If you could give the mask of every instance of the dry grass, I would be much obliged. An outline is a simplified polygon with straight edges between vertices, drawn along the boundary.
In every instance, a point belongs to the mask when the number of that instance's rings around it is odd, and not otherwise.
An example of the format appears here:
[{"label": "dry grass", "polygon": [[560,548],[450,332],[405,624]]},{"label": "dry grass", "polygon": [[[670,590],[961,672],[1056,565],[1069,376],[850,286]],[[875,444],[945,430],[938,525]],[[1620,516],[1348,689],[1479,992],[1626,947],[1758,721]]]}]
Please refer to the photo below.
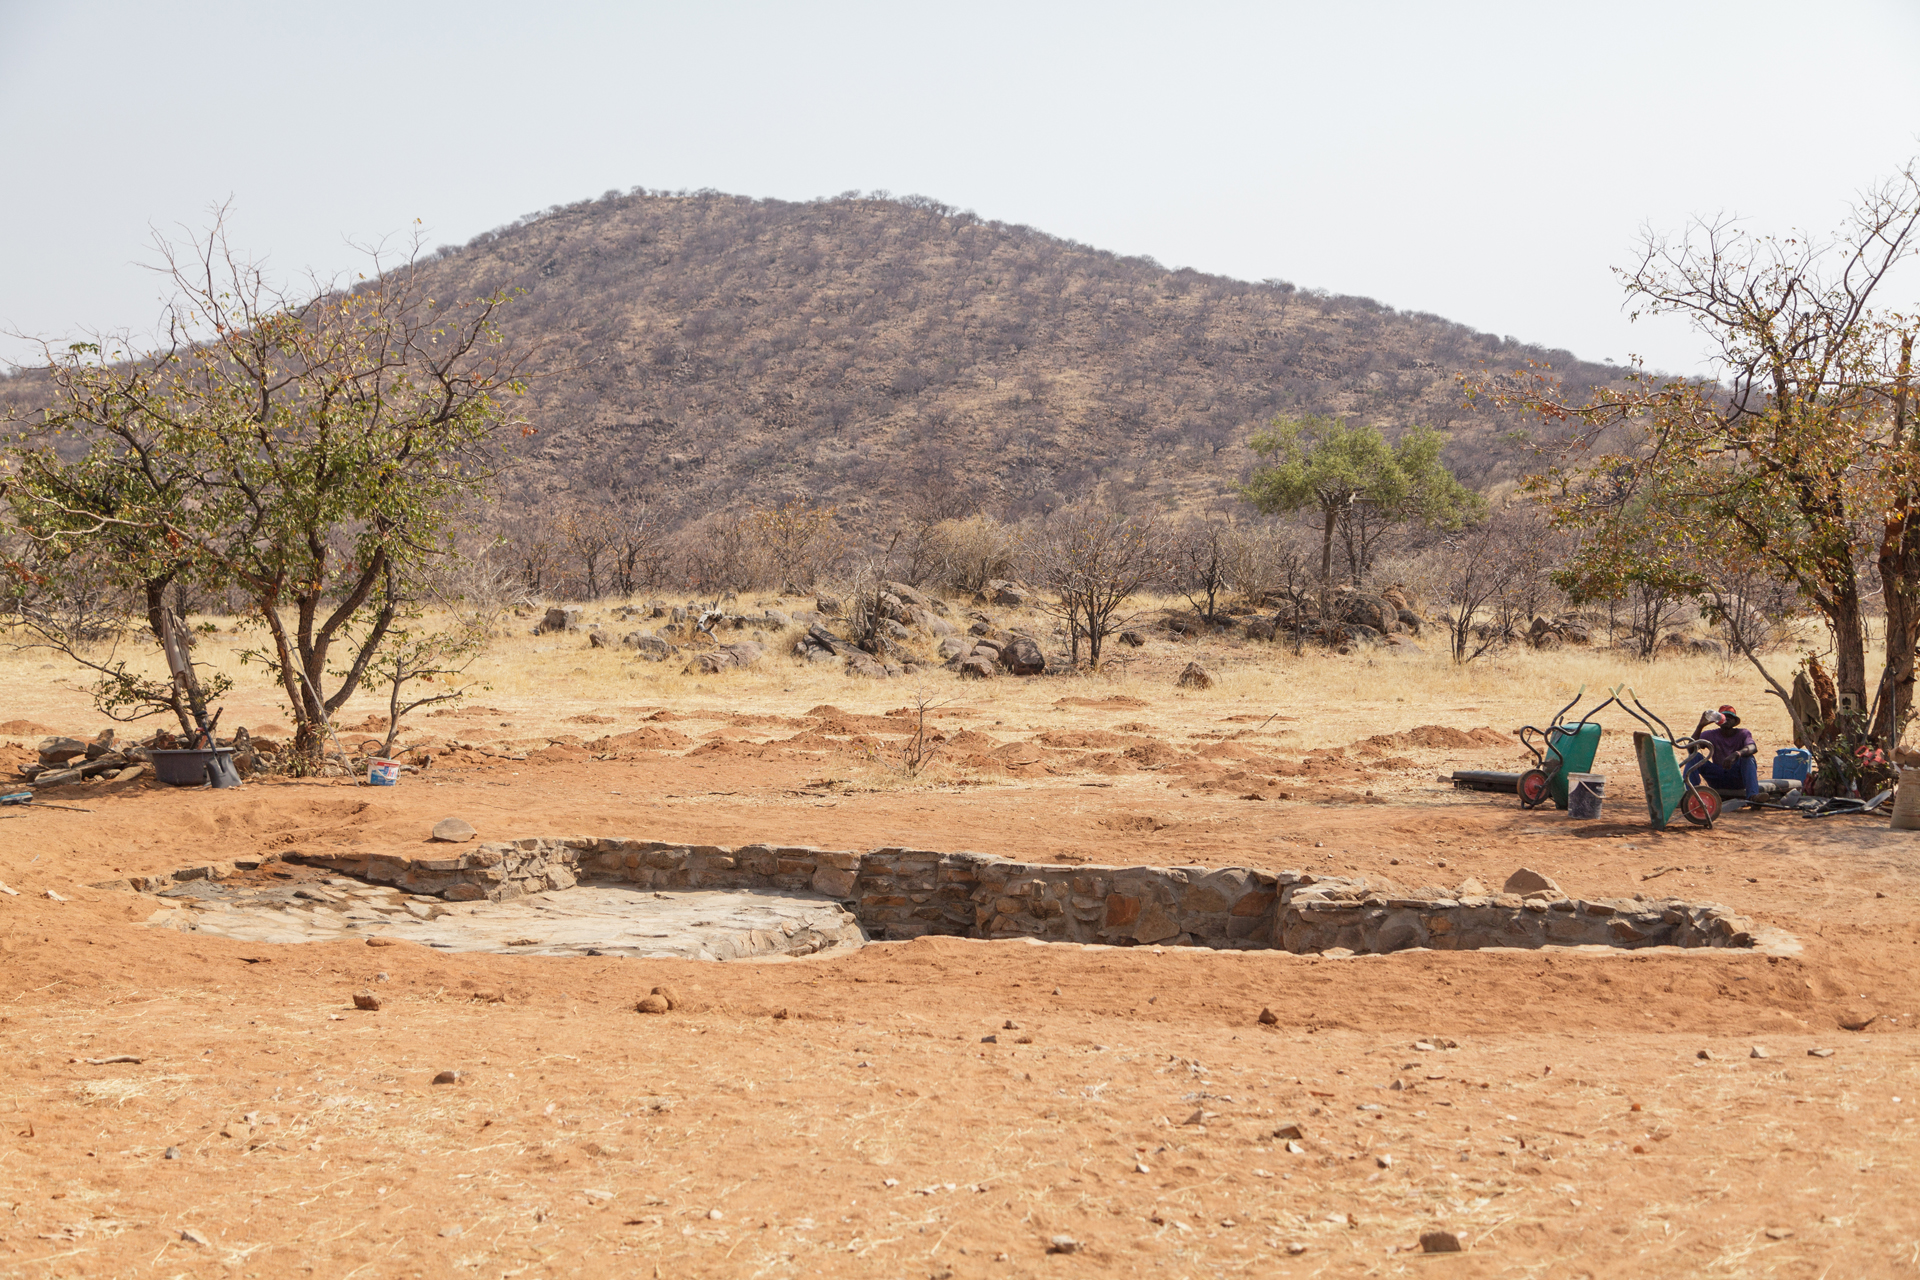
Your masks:
[{"label": "dry grass", "polygon": [[[1228,716],[1279,714],[1264,735],[1302,752],[1428,724],[1505,729],[1543,721],[1585,684],[1589,704],[1622,682],[1677,729],[1690,728],[1701,709],[1732,702],[1768,748],[1790,741],[1788,717],[1751,668],[1707,657],[1671,657],[1647,664],[1618,651],[1574,648],[1545,653],[1517,647],[1457,667],[1434,638],[1425,654],[1293,652],[1286,646],[1225,638],[1171,644],[1159,633],[1141,650],[1116,647],[1104,671],[1030,680],[962,681],[936,665],[918,675],[884,682],[848,677],[835,665],[813,665],[788,656],[799,627],[763,635],[768,656],[752,670],[713,675],[687,674],[681,661],[649,662],[623,649],[591,649],[583,635],[533,636],[531,616],[516,618],[470,671],[476,683],[465,707],[495,709],[514,736],[619,733],[654,708],[718,723],[743,710],[797,716],[824,704],[871,715],[913,704],[919,690],[946,704],[936,713],[1005,734],[1146,720],[1163,731],[1216,732]],[[67,732],[94,731],[104,720],[88,703],[85,674],[43,651],[0,649],[0,722],[23,719]],[[258,665],[240,665],[236,654],[251,638],[230,619],[195,619],[220,628],[202,636],[197,656],[235,678],[224,723],[272,732],[290,721],[279,692]],[[1000,624],[1034,631],[1055,656],[1066,649],[1045,615],[994,610]],[[857,780],[886,787],[973,781],[934,765],[922,780],[888,780],[891,771],[875,765]],[[346,726],[386,712],[384,691],[363,688],[338,718]],[[1213,689],[1192,692],[1174,685],[1179,669],[1195,658],[1216,675]],[[612,618],[619,602],[605,601],[585,611],[616,636],[638,625]],[[1630,760],[1630,737],[1610,733],[1602,763]],[[740,601],[741,608],[801,608],[811,602],[767,597]],[[1060,703],[1116,697],[1139,699],[1148,709]],[[435,720],[416,716],[405,739],[435,731]],[[581,714],[611,717],[604,729],[569,722]],[[141,651],[141,662],[158,670],[160,655]],[[1632,728],[1626,717],[1609,711],[1609,725]]]}]

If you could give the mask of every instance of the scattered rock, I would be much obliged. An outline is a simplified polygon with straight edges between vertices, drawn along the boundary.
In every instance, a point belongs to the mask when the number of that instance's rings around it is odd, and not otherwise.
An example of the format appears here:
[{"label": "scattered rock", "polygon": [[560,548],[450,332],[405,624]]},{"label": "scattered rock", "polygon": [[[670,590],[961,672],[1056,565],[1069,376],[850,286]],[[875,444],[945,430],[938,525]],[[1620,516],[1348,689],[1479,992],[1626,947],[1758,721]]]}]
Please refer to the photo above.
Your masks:
[{"label": "scattered rock", "polygon": [[1755,1045],[1750,1049],[1750,1058],[1757,1059],[1765,1059],[1770,1056],[1764,1047]]},{"label": "scattered rock", "polygon": [[1714,1055],[1709,1049],[1702,1049],[1697,1052],[1696,1056],[1697,1060],[1708,1061],[1714,1060]]},{"label": "scattered rock", "polygon": [[458,1070],[443,1070],[435,1075],[432,1080],[433,1085],[445,1085],[458,1084],[464,1077],[465,1072]]},{"label": "scattered rock", "polygon": [[361,992],[355,994],[353,998],[355,1008],[362,1010],[377,1011],[382,1007],[382,1001],[380,997],[370,992]]},{"label": "scattered rock", "polygon": [[1297,1141],[1288,1141],[1285,1146],[1286,1153],[1292,1155],[1300,1155],[1305,1154],[1305,1149]]},{"label": "scattered rock", "polygon": [[1077,1240],[1070,1236],[1064,1235],[1055,1235],[1049,1240],[1048,1252],[1052,1254],[1072,1254],[1078,1252],[1080,1246]]},{"label": "scattered rock", "polygon": [[80,740],[64,736],[50,736],[42,740],[38,745],[39,760],[43,764],[60,764],[76,757],[84,756],[87,752],[88,744]]},{"label": "scattered rock", "polygon": [[1259,1022],[1264,1025],[1275,1025],[1280,1021],[1270,1008],[1263,1007],[1258,1017]]},{"label": "scattered rock", "polygon": [[1030,676],[1042,674],[1046,667],[1046,660],[1037,643],[1029,637],[1016,636],[1000,650],[1000,663],[1012,674],[1018,676]]},{"label": "scattered rock", "polygon": [[1391,1169],[1393,1166],[1393,1157],[1389,1154],[1383,1154],[1376,1157],[1376,1163],[1379,1168],[1384,1169]]},{"label": "scattered rock", "polygon": [[1877,1014],[1863,1019],[1853,1020],[1842,1019],[1839,1024],[1842,1029],[1850,1031],[1863,1031],[1879,1018]]},{"label": "scattered rock", "polygon": [[558,632],[569,632],[579,630],[582,610],[576,606],[547,608],[543,620],[532,629],[535,636]]},{"label": "scattered rock", "polygon": [[368,937],[365,944],[371,947],[382,947],[395,945],[395,940],[390,938],[380,937]]},{"label": "scattered rock", "polygon": [[432,829],[430,840],[439,842],[462,843],[476,839],[477,830],[465,820],[457,817],[448,817],[438,822]]},{"label": "scattered rock", "polygon": [[463,1235],[463,1228],[456,1224],[441,1229],[438,1234],[443,1238],[458,1238]]},{"label": "scattered rock", "polygon": [[1140,632],[1133,630],[1124,630],[1119,635],[1119,640],[1130,647],[1139,648],[1146,644],[1146,637]]},{"label": "scattered rock", "polygon": [[1475,877],[1470,876],[1463,880],[1456,891],[1456,897],[1480,897],[1489,896],[1485,885]]},{"label": "scattered rock", "polygon": [[994,677],[995,671],[993,663],[986,658],[977,656],[964,659],[957,665],[957,674],[964,679],[988,679]]},{"label": "scattered rock", "polygon": [[637,631],[628,634],[621,639],[620,643],[622,647],[635,650],[639,656],[650,661],[665,661],[679,652],[676,646],[660,636]]},{"label": "scattered rock", "polygon": [[1764,1234],[1768,1239],[1777,1241],[1791,1238],[1795,1234],[1792,1229],[1781,1227],[1772,1227],[1764,1229]]},{"label": "scattered rock", "polygon": [[1556,896],[1565,896],[1556,882],[1549,877],[1523,867],[1510,875],[1502,887],[1504,893],[1524,896],[1535,893],[1550,893]]},{"label": "scattered rock", "polygon": [[1303,1131],[1299,1125],[1290,1123],[1279,1127],[1274,1130],[1271,1136],[1276,1139],[1289,1140],[1298,1140],[1304,1137]]},{"label": "scattered rock", "polygon": [[1833,1056],[1835,1051],[1831,1049],[1817,1048],[1811,1048],[1807,1051],[1809,1056],[1820,1058],[1829,1058]]},{"label": "scattered rock", "polygon": [[711,651],[699,654],[684,669],[684,674],[718,674],[725,671],[749,667],[760,660],[764,653],[763,647],[749,640],[723,646]]},{"label": "scattered rock", "polygon": [[681,1007],[683,1002],[676,990],[669,986],[662,985],[653,987],[651,994],[665,1000],[669,1009]]},{"label": "scattered rock", "polygon": [[177,1146],[168,1146],[163,1153],[163,1159],[168,1160],[177,1160],[181,1158],[181,1154]]},{"label": "scattered rock", "polygon": [[1464,1249],[1457,1233],[1443,1230],[1435,1230],[1422,1233],[1419,1239],[1421,1250],[1427,1253],[1459,1252]]},{"label": "scattered rock", "polygon": [[723,1211],[717,1208],[714,1208],[709,1210],[706,1216],[710,1220],[717,1221],[725,1219]]},{"label": "scattered rock", "polygon": [[208,1237],[198,1229],[192,1228],[186,1228],[181,1231],[179,1237],[182,1242],[189,1243],[202,1247],[210,1247],[211,1243]]},{"label": "scattered rock", "polygon": [[1178,687],[1194,689],[1208,689],[1214,686],[1214,677],[1196,661],[1189,663],[1177,679]]},{"label": "scattered rock", "polygon": [[671,1006],[667,999],[657,994],[650,994],[637,1001],[636,1011],[645,1014],[664,1014],[668,1012]]},{"label": "scattered rock", "polygon": [[1291,1242],[1286,1247],[1288,1254],[1297,1256],[1302,1254],[1307,1251],[1308,1246],[1302,1242]]},{"label": "scattered rock", "polygon": [[1000,580],[989,580],[985,585],[985,590],[980,594],[986,597],[985,602],[1005,607],[1014,608],[1024,607],[1029,601],[1029,594],[1010,581]]},{"label": "scattered rock", "polygon": [[980,1043],[987,1044],[998,1044],[998,1034],[991,1034],[981,1038]]}]

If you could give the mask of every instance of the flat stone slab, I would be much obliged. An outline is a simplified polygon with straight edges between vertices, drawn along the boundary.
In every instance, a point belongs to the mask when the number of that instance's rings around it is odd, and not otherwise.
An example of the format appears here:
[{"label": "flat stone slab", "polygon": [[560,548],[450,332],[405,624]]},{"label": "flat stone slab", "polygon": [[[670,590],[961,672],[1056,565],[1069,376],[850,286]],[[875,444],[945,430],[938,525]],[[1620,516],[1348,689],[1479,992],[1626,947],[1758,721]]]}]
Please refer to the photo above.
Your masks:
[{"label": "flat stone slab", "polygon": [[323,883],[284,887],[229,887],[197,879],[160,895],[168,901],[145,924],[251,942],[286,944],[383,936],[450,951],[540,955],[591,955],[710,960],[804,954],[863,945],[867,938],[854,917],[833,899],[802,891],[736,890],[652,891],[617,885],[586,885],[500,902],[451,903],[385,886],[332,877]]}]

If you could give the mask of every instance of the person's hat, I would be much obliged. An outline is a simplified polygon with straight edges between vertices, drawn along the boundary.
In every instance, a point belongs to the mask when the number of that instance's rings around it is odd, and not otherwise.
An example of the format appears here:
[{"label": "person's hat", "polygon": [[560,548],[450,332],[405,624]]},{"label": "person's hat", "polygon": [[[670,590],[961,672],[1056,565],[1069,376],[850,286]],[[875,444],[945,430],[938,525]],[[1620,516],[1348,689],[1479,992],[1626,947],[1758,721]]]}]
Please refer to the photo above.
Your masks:
[{"label": "person's hat", "polygon": [[1726,727],[1731,728],[1740,724],[1740,718],[1731,705],[1723,705],[1719,709]]}]

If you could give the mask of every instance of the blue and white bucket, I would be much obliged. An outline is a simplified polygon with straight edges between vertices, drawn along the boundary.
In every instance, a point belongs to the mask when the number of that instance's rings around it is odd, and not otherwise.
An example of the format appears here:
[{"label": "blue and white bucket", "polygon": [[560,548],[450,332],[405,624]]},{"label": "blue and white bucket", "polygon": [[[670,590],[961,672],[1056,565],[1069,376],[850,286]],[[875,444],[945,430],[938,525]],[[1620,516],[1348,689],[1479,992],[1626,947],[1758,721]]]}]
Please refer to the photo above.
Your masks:
[{"label": "blue and white bucket", "polygon": [[368,783],[373,786],[396,786],[400,773],[400,762],[386,759],[374,759],[370,765]]}]

